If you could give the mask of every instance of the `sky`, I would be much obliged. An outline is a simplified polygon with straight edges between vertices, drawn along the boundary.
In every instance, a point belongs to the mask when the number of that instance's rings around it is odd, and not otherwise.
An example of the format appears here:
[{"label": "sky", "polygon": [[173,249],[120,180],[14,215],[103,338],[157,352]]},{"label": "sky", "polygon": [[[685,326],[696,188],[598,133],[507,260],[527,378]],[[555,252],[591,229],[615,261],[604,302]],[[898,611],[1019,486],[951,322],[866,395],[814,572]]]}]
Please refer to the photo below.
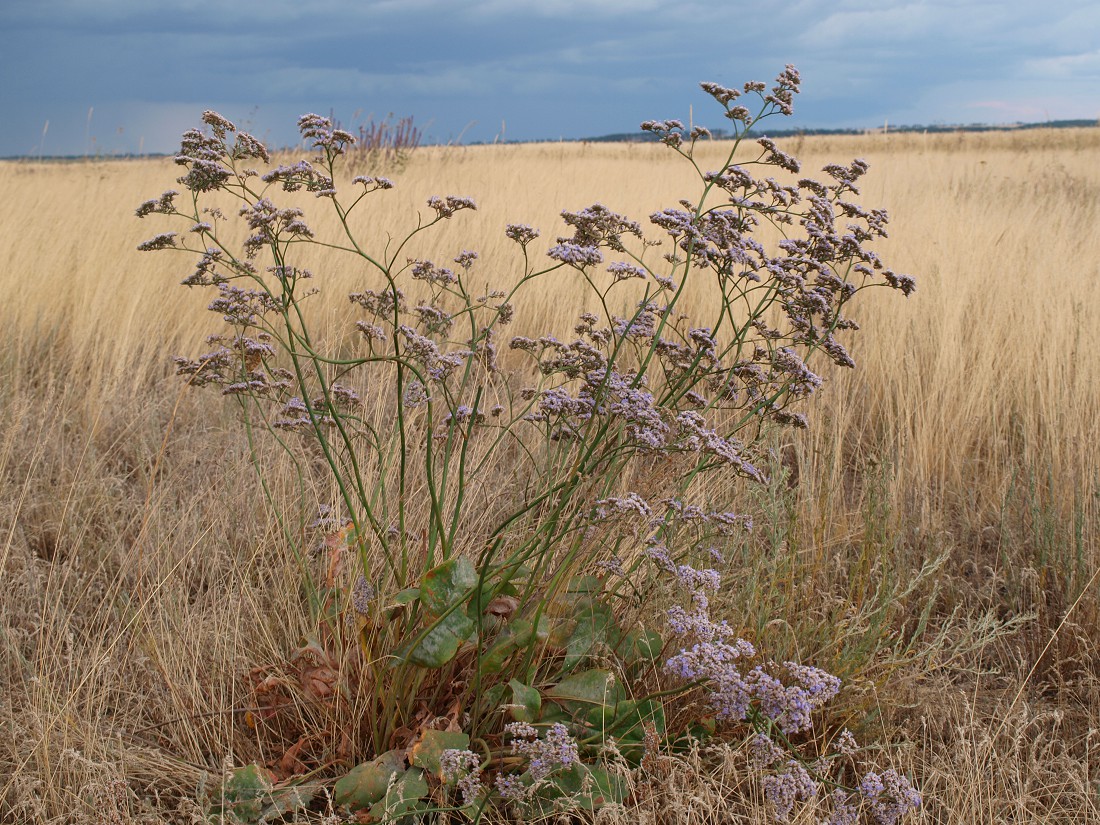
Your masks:
[{"label": "sky", "polygon": [[642,120],[675,118],[713,127],[727,125],[715,103],[697,88],[701,80],[737,87],[747,80],[771,80],[790,62],[804,78],[793,118],[772,120],[773,128],[863,128],[910,124],[941,125],[1100,118],[1100,3],[1095,0],[756,0],[536,0],[0,0],[0,156],[173,152],[204,110],[212,108],[276,147],[296,143],[295,119],[306,111],[334,115],[346,129],[373,119],[412,116],[427,142],[557,140],[635,131]]}]

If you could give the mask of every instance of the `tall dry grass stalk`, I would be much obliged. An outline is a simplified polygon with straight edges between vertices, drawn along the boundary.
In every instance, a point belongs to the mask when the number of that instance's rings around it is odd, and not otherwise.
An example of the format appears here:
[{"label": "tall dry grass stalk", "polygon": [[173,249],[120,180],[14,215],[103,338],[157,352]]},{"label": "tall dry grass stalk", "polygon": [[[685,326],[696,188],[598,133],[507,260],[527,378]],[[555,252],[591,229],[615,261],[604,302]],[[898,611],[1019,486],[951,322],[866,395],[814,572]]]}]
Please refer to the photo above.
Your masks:
[{"label": "tall dry grass stalk", "polygon": [[[903,742],[893,756],[924,787],[924,821],[1096,821],[1100,714],[1100,616],[1096,581],[1100,516],[1100,361],[1089,355],[1088,331],[1100,328],[1100,132],[1080,130],[1000,134],[810,138],[790,142],[808,171],[846,155],[869,160],[864,199],[889,208],[895,232],[881,252],[899,270],[918,275],[920,291],[906,303],[887,293],[864,301],[853,372],[833,371],[811,410],[811,430],[776,447],[784,482],[753,493],[764,529],[735,562],[745,585],[725,595],[730,614],[779,655],[788,650],[846,677],[854,689],[843,721],[882,743]],[[169,374],[172,354],[192,355],[211,318],[176,284],[191,260],[133,251],[143,229],[130,218],[136,205],[176,172],[168,159],[111,163],[2,165],[0,310],[7,345],[0,353],[0,719],[0,819],[34,823],[190,821],[203,784],[217,781],[223,761],[279,758],[248,732],[243,673],[286,657],[306,628],[293,560],[273,528],[229,406],[220,417]],[[656,146],[547,144],[419,150],[365,234],[394,236],[429,193],[462,192],[479,202],[476,217],[442,226],[419,256],[476,247],[481,271],[507,275],[515,261],[502,232],[505,222],[529,222],[549,241],[561,229],[557,211],[601,200],[616,211],[640,218],[678,198],[679,160]],[[723,816],[763,821],[766,809],[724,755],[669,765],[671,796],[640,810],[651,821],[705,821],[692,798]],[[363,272],[338,269],[323,254],[310,263],[326,293],[313,309],[337,336],[352,316],[343,295],[362,286]],[[517,328],[569,329],[577,313],[565,279],[519,311]],[[328,230],[320,209],[302,200],[315,232]],[[290,467],[268,479],[291,488]]]}]

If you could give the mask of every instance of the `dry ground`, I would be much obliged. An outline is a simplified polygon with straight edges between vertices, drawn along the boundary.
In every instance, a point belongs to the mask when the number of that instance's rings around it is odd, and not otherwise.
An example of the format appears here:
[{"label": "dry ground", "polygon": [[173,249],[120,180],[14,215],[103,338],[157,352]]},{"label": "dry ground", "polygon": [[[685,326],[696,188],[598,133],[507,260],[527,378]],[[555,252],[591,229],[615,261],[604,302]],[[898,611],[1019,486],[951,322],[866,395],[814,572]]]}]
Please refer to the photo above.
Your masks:
[{"label": "dry ground", "polygon": [[[742,493],[760,515],[759,542],[726,570],[726,616],[779,655],[797,656],[845,676],[847,687],[824,724],[851,726],[883,750],[880,760],[909,772],[926,796],[921,822],[1100,822],[1100,547],[1100,362],[1087,338],[1100,323],[1100,129],[978,135],[876,136],[785,141],[809,170],[862,155],[872,163],[862,202],[890,209],[893,235],[881,253],[896,270],[917,275],[920,290],[910,299],[882,291],[863,303],[853,351],[859,369],[835,375],[813,402],[811,430],[784,445],[787,482]],[[123,162],[0,165],[0,296],[0,570],[0,821],[39,823],[192,821],[203,785],[218,781],[223,764],[267,757],[233,710],[247,701],[241,674],[284,657],[305,630],[294,565],[273,527],[232,412],[211,394],[182,390],[170,367],[172,354],[195,354],[216,324],[201,297],[175,284],[190,271],[190,257],[134,251],[156,228],[132,218],[134,206],[168,188],[178,173],[168,159]],[[546,145],[419,150],[362,232],[377,239],[400,228],[430,194],[468,194],[480,204],[431,237],[440,258],[460,248],[479,249],[487,279],[516,269],[502,225],[522,221],[542,228],[544,242],[560,231],[559,211],[598,201],[639,219],[692,193],[682,162],[653,145]],[[766,821],[759,791],[735,751],[703,753],[671,767],[664,797],[623,818],[671,821]],[[568,331],[577,312],[566,281],[520,311],[519,325]],[[313,266],[326,293],[337,298],[361,282],[362,274],[321,258]],[[326,305],[334,324],[347,322],[346,301]]]}]

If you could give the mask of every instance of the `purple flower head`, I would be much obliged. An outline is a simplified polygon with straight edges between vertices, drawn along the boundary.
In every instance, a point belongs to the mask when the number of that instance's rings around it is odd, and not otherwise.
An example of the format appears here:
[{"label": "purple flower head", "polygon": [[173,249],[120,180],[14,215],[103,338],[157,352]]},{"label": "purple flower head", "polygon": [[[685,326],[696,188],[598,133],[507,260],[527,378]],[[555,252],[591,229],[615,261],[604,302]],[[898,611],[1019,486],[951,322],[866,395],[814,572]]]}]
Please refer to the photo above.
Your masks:
[{"label": "purple flower head", "polygon": [[543,739],[539,739],[537,730],[529,723],[515,722],[506,726],[505,730],[512,738],[511,745],[512,753],[528,756],[528,771],[536,784],[545,779],[552,773],[560,768],[568,768],[579,761],[579,752],[577,744],[563,724],[555,723],[546,731]]},{"label": "purple flower head", "polygon": [[617,261],[610,264],[606,270],[614,276],[615,281],[620,281],[635,278],[646,278],[646,271],[640,268],[624,262]]},{"label": "purple flower head", "polygon": [[798,761],[790,759],[784,772],[765,777],[762,781],[765,796],[774,806],[776,819],[781,822],[787,821],[797,800],[808,801],[817,796],[818,784]]},{"label": "purple flower head", "polygon": [[366,580],[365,576],[361,575],[357,578],[352,590],[351,597],[353,609],[360,615],[365,616],[369,615],[370,611],[370,603],[375,598],[376,592],[375,588]]},{"label": "purple flower head", "polygon": [[344,153],[346,147],[355,143],[355,137],[343,130],[335,128],[331,119],[312,113],[301,115],[298,121],[298,127],[303,139],[312,140],[312,147],[329,150],[336,154]]},{"label": "purple flower head", "polygon": [[787,752],[776,745],[772,739],[763,733],[758,733],[749,740],[749,748],[750,760],[754,766],[760,769],[765,769],[770,767],[787,756]]},{"label": "purple flower head", "polygon": [[547,253],[549,257],[580,268],[585,266],[598,264],[603,261],[603,256],[599,249],[593,246],[580,246],[576,244],[567,242],[558,244],[550,249]]},{"label": "purple flower head", "polygon": [[175,239],[178,233],[172,232],[168,232],[159,234],[150,239],[139,244],[137,248],[140,251],[153,251],[173,247],[175,247]]},{"label": "purple flower head", "polygon": [[438,218],[444,219],[449,218],[456,212],[464,209],[477,210],[475,202],[471,198],[448,195],[444,199],[434,195],[428,199],[427,204],[429,207],[436,211]]},{"label": "purple flower head", "polygon": [[481,759],[477,754],[465,749],[446,749],[441,752],[439,762],[443,781],[448,784],[455,783],[462,795],[464,805],[470,805],[474,803],[482,789],[481,778]]},{"label": "purple flower head", "polygon": [[566,224],[574,228],[574,235],[570,238],[559,238],[558,243],[571,244],[582,247],[595,247],[604,245],[617,252],[625,252],[621,236],[628,234],[641,238],[642,234],[640,227],[636,222],[612,211],[602,204],[596,203],[577,212],[562,211],[561,215]]},{"label": "purple flower head", "polygon": [[524,247],[540,235],[539,231],[526,224],[507,224],[505,231],[506,237],[518,243]]},{"label": "purple flower head", "polygon": [[894,825],[904,815],[919,808],[921,804],[921,796],[907,779],[892,769],[888,769],[880,775],[874,772],[868,772],[857,788],[869,804],[872,816],[879,825]]},{"label": "purple flower head", "polygon": [[444,267],[436,267],[432,261],[427,260],[409,259],[408,263],[412,266],[411,273],[413,278],[436,284],[452,284],[459,280],[452,270]]},{"label": "purple flower head", "polygon": [[737,90],[728,88],[712,82],[703,82],[699,84],[705,92],[713,97],[720,103],[725,105],[739,97],[741,93]]},{"label": "purple flower head", "polygon": [[180,193],[175,190],[167,190],[157,199],[144,201],[136,210],[136,216],[142,218],[149,214],[155,213],[170,214],[174,211],[174,198]]},{"label": "purple flower head", "polygon": [[603,520],[613,516],[636,514],[648,519],[652,514],[652,510],[647,502],[635,492],[629,492],[621,497],[612,497],[595,501],[595,516],[597,520]]},{"label": "purple flower head", "polygon": [[468,250],[463,250],[459,255],[454,258],[454,262],[463,268],[468,270],[472,265],[475,260],[479,257],[477,252]]}]

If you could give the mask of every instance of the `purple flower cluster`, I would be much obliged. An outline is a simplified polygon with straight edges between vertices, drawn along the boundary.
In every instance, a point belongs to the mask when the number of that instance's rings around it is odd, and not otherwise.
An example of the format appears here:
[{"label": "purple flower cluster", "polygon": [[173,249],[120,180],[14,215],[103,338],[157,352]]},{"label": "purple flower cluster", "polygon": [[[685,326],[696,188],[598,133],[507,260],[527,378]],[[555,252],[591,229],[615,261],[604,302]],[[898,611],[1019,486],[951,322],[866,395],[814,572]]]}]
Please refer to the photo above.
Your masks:
[{"label": "purple flower cluster", "polygon": [[265,291],[239,288],[225,283],[218,283],[217,287],[219,294],[208,306],[208,310],[222,315],[227,323],[244,326],[254,326],[257,318],[270,312],[278,312],[283,306],[282,300]]},{"label": "purple flower cluster", "polygon": [[400,325],[397,330],[405,340],[405,354],[423,365],[428,376],[435,381],[444,381],[461,365],[470,353],[466,351],[442,352],[434,341],[418,334],[415,330],[406,325]]},{"label": "purple flower cluster", "polygon": [[504,797],[516,800],[521,799],[553,773],[562,768],[568,768],[580,761],[578,745],[563,724],[555,723],[548,728],[541,739],[536,728],[527,722],[512,722],[505,727],[506,734],[511,737],[511,753],[528,757],[527,772],[532,782],[531,786],[509,782],[503,783],[508,787],[502,787],[498,777],[498,788]]},{"label": "purple flower cluster", "polygon": [[314,237],[312,232],[302,219],[304,213],[297,207],[279,209],[268,198],[261,198],[252,205],[242,206],[239,213],[255,233],[244,241],[244,246],[247,256],[252,258],[265,246],[292,239],[310,239]]},{"label": "purple flower cluster", "polygon": [[312,147],[321,149],[334,155],[342,154],[347,148],[355,143],[355,137],[350,133],[335,127],[331,119],[313,113],[309,113],[300,117],[298,121],[299,132],[304,139],[312,141]]},{"label": "purple flower cluster", "polygon": [[449,195],[443,198],[437,196],[433,196],[428,199],[427,205],[437,213],[437,217],[441,219],[449,218],[458,211],[465,209],[473,210],[477,209],[475,202],[471,198]]},{"label": "purple flower cluster", "polygon": [[381,319],[392,320],[396,313],[402,313],[406,311],[406,299],[404,294],[400,289],[392,288],[378,291],[366,290],[360,293],[352,293],[348,296],[350,301],[359,305],[376,317]]},{"label": "purple flower cluster", "polygon": [[733,629],[724,621],[716,623],[710,618],[708,593],[718,592],[721,576],[713,569],[698,569],[686,564],[674,565],[666,554],[657,555],[651,547],[650,554],[662,569],[673,573],[680,584],[690,595],[691,609],[675,606],[668,611],[668,627],[675,636],[695,640],[691,648],[685,647],[666,662],[666,669],[685,681],[703,680],[708,683],[709,701],[719,718],[743,722],[753,705],[786,735],[807,729],[811,723],[811,714],[836,695],[841,684],[838,678],[817,668],[786,662],[783,666],[794,684],[785,684],[760,665],[744,674],[740,666],[742,660],[755,656],[755,650],[749,642],[736,638]]},{"label": "purple flower cluster", "polygon": [[595,518],[602,521],[615,516],[621,516],[633,514],[648,518],[652,515],[652,510],[649,504],[635,492],[628,492],[623,496],[597,500],[594,505],[595,511]]},{"label": "purple flower cluster", "polygon": [[525,247],[541,234],[538,230],[526,224],[507,224],[505,231],[506,237]]},{"label": "purple flower cluster", "polygon": [[432,261],[427,260],[409,259],[413,279],[425,281],[429,283],[447,285],[456,283],[458,279],[451,269],[443,267],[436,267]]},{"label": "purple flower cluster", "polygon": [[868,772],[857,788],[869,805],[871,814],[879,825],[893,825],[904,815],[919,808],[921,801],[921,796],[906,778],[901,776],[891,768],[880,774]]},{"label": "purple flower cluster", "polygon": [[355,612],[362,616],[367,616],[370,612],[370,604],[376,596],[376,589],[367,580],[362,574],[356,580],[352,588],[351,595],[352,606]]},{"label": "purple flower cluster", "polygon": [[641,239],[642,233],[638,223],[612,211],[603,205],[598,203],[575,212],[563,211],[561,215],[565,223],[575,229],[572,238],[558,238],[558,244],[586,248],[591,248],[603,246],[617,252],[624,252],[625,248],[622,241],[623,236],[629,234]]},{"label": "purple flower cluster", "polygon": [[580,268],[601,263],[604,257],[597,246],[582,246],[575,243],[564,242],[550,248],[547,253],[549,257],[574,266]]},{"label": "purple flower cluster", "polygon": [[174,204],[174,198],[180,193],[175,190],[167,190],[157,199],[153,199],[145,201],[136,209],[135,213],[137,217],[142,218],[150,214],[156,213],[165,214],[173,214],[175,209]]},{"label": "purple flower cluster", "polygon": [[462,795],[464,805],[470,805],[475,802],[482,789],[481,774],[481,759],[476,753],[463,749],[444,749],[441,754],[439,760],[443,781],[448,784],[455,783]]},{"label": "purple flower cluster", "polygon": [[775,809],[775,818],[781,822],[787,821],[797,800],[808,801],[816,796],[819,786],[801,763],[796,760],[789,760],[784,771],[764,778],[762,784],[765,796]]},{"label": "purple flower cluster", "polygon": [[333,180],[315,168],[310,162],[303,159],[290,166],[282,165],[260,177],[266,183],[280,183],[284,191],[293,192],[302,189],[315,193],[319,196],[331,194],[335,194]]}]

